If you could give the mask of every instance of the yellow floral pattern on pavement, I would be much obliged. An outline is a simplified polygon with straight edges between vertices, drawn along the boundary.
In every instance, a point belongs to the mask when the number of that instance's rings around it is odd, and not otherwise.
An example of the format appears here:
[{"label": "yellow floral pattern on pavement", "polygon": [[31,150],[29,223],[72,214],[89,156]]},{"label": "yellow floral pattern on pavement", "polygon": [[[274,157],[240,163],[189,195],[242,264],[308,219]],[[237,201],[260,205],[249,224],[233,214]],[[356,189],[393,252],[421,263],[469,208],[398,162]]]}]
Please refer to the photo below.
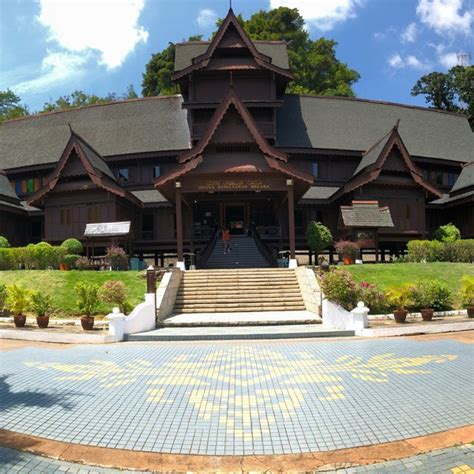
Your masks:
[{"label": "yellow floral pattern on pavement", "polygon": [[200,419],[208,421],[216,417],[227,432],[246,440],[268,434],[276,421],[275,412],[285,419],[290,419],[300,407],[304,401],[308,385],[321,385],[323,391],[318,399],[325,401],[336,401],[346,399],[343,374],[365,382],[381,384],[389,382],[392,374],[412,376],[431,373],[428,365],[445,363],[457,359],[456,355],[425,355],[414,357],[397,357],[390,353],[376,355],[365,360],[361,357],[346,355],[329,362],[315,357],[310,352],[296,352],[289,355],[269,350],[262,351],[252,346],[238,346],[229,348],[217,349],[198,359],[191,355],[183,354],[158,367],[146,360],[136,359],[120,365],[111,361],[95,360],[83,364],[26,362],[28,366],[47,371],[58,372],[57,380],[98,381],[101,387],[109,389],[136,383],[141,376],[145,379],[147,402],[156,404],[173,403],[172,391],[166,389],[173,386],[185,388],[188,401],[198,413]]}]

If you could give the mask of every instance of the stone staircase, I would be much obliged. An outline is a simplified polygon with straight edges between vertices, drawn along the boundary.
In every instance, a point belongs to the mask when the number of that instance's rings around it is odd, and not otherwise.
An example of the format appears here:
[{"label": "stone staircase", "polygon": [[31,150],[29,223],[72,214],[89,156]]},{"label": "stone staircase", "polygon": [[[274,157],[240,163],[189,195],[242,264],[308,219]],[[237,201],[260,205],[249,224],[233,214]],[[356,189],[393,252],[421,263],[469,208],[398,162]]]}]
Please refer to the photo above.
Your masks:
[{"label": "stone staircase", "polygon": [[305,311],[305,306],[294,270],[290,269],[262,268],[254,268],[250,269],[202,270],[185,272],[179,288],[174,308],[174,313],[214,313],[237,312],[288,311]]},{"label": "stone staircase", "polygon": [[217,240],[216,244],[206,263],[206,268],[213,269],[236,268],[267,268],[269,265],[265,258],[261,255],[253,238],[246,236],[232,236],[231,243],[232,250],[228,253],[224,255],[223,247],[223,243],[222,239]]}]

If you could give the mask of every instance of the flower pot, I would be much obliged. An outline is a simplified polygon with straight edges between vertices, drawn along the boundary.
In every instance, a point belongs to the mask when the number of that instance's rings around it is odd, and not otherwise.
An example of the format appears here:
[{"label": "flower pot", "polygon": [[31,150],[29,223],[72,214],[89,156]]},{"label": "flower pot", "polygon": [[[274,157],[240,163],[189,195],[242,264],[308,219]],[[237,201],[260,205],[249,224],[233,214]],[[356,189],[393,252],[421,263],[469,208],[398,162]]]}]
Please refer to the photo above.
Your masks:
[{"label": "flower pot", "polygon": [[37,324],[39,328],[47,328],[49,324],[49,316],[37,316],[36,318]]},{"label": "flower pot", "polygon": [[467,313],[469,318],[474,318],[474,306],[469,306],[465,309],[467,309]]},{"label": "flower pot", "polygon": [[84,330],[92,330],[94,326],[94,317],[83,316],[82,318],[81,316],[81,325]]},{"label": "flower pot", "polygon": [[422,318],[425,321],[431,321],[433,317],[433,309],[426,308],[420,310]]},{"label": "flower pot", "polygon": [[24,327],[26,322],[26,316],[24,315],[14,315],[14,323],[16,327]]},{"label": "flower pot", "polygon": [[404,309],[394,310],[393,312],[395,320],[398,323],[404,323],[406,319],[408,312],[408,311]]},{"label": "flower pot", "polygon": [[353,263],[352,259],[349,257],[344,257],[343,260],[344,265],[349,265]]},{"label": "flower pot", "polygon": [[59,266],[59,270],[62,271],[68,271],[69,269],[67,265],[63,263],[62,262]]}]

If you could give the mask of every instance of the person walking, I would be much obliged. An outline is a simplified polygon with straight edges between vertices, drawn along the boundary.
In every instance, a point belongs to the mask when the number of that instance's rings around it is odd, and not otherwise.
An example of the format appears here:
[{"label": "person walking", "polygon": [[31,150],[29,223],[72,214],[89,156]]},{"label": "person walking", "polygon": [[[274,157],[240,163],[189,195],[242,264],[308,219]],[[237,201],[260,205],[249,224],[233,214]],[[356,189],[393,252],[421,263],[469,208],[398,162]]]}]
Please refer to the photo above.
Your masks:
[{"label": "person walking", "polygon": [[223,244],[224,248],[224,254],[226,254],[230,252],[231,248],[230,241],[231,241],[230,232],[228,229],[224,229],[222,233]]}]

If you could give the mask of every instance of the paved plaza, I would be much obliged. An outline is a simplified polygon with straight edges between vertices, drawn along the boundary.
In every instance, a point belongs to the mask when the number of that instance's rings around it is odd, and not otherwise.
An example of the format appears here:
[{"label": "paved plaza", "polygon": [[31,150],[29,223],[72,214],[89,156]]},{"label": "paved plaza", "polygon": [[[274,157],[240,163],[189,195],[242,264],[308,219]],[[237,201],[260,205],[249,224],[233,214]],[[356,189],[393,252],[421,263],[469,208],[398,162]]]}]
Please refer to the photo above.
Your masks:
[{"label": "paved plaza", "polygon": [[449,338],[428,339],[398,338],[394,339],[377,339],[219,343],[126,343],[102,346],[75,346],[60,350],[43,345],[2,352],[0,393],[2,429],[46,439],[95,447],[187,455],[223,456],[282,455],[329,451],[404,440],[471,425],[474,420],[473,390],[474,386],[474,345]]}]

